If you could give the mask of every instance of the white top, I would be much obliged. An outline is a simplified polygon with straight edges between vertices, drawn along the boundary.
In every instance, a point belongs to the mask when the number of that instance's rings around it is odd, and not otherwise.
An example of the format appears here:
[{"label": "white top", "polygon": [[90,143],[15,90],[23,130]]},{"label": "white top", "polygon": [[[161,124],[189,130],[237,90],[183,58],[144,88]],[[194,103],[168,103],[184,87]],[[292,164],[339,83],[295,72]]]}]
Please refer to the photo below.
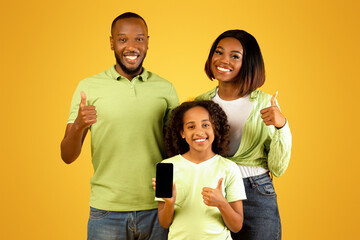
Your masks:
[{"label": "white top", "polygon": [[[253,104],[250,100],[250,96],[249,94],[243,97],[234,100],[228,101],[224,100],[220,98],[217,91],[216,95],[212,100],[220,105],[226,114],[228,119],[228,123],[230,126],[230,150],[228,155],[232,156],[236,153],[239,148],[241,141],[244,126],[246,121],[250,115],[253,108]],[[244,179],[245,178],[260,175],[264,173],[268,172],[268,170],[264,168],[260,167],[242,166],[238,165],[241,173]]]},{"label": "white top", "polygon": [[[246,199],[246,194],[241,174],[235,163],[218,155],[198,164],[192,162],[179,155],[173,157],[165,160],[162,162],[174,164],[174,181],[176,188],[176,199],[174,211],[174,217],[169,230],[168,240],[183,240],[194,239],[208,240],[221,239],[231,239],[230,232],[224,223],[219,208],[208,206],[203,202],[202,191],[204,187],[216,188],[220,178],[224,178],[222,184],[223,194],[228,202],[232,202],[240,200]],[[163,201],[163,199],[155,198],[158,201]]]}]

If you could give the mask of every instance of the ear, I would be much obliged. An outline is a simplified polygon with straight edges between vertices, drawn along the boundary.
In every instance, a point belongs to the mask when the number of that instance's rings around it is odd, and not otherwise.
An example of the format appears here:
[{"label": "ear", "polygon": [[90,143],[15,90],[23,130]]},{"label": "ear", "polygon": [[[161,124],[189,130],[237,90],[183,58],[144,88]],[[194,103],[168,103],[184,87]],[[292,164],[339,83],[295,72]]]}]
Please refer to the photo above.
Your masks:
[{"label": "ear", "polygon": [[183,139],[185,138],[184,133],[184,131],[182,130],[180,130],[180,134]]},{"label": "ear", "polygon": [[149,37],[151,36],[147,36],[147,45],[146,49],[148,50],[149,49],[148,45],[149,47]]},{"label": "ear", "polygon": [[113,39],[111,35],[110,38],[110,42],[111,50],[114,50],[113,41]]}]

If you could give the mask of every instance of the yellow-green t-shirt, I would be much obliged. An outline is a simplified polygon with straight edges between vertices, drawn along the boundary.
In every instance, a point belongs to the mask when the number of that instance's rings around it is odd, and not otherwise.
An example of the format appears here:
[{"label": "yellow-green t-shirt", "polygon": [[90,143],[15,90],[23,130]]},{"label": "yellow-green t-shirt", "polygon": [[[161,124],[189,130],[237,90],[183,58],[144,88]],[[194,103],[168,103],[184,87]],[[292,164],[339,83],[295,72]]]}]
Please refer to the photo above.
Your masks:
[{"label": "yellow-green t-shirt", "polygon": [[[180,154],[165,160],[163,162],[174,164],[174,182],[176,186],[176,198],[173,221],[169,229],[169,240],[186,240],[190,239],[213,240],[218,240],[231,239],[230,232],[223,222],[221,214],[218,208],[208,206],[204,204],[201,192],[204,187],[216,188],[220,178],[224,178],[222,185],[223,193],[228,202],[232,202],[246,199],[246,195],[242,178],[239,168],[235,163],[218,155],[199,164],[196,164],[184,158]],[[157,201],[162,201],[162,199],[156,198]]]}]

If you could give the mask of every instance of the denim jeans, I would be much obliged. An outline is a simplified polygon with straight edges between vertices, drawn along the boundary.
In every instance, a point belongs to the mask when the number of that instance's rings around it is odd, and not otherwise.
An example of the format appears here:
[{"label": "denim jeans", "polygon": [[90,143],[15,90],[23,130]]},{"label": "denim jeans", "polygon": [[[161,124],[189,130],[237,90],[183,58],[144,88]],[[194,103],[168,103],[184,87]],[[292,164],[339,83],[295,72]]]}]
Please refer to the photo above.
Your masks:
[{"label": "denim jeans", "polygon": [[243,201],[244,222],[241,231],[237,234],[232,233],[232,238],[235,240],[240,240],[244,239],[249,240],[281,240],[281,224],[277,202],[277,198],[272,181],[268,173],[257,176],[243,179],[247,198],[248,199]]},{"label": "denim jeans", "polygon": [[88,240],[166,240],[168,235],[168,230],[163,228],[159,223],[157,215],[157,209],[131,212],[118,212],[101,210],[90,207],[90,215],[88,223]]}]

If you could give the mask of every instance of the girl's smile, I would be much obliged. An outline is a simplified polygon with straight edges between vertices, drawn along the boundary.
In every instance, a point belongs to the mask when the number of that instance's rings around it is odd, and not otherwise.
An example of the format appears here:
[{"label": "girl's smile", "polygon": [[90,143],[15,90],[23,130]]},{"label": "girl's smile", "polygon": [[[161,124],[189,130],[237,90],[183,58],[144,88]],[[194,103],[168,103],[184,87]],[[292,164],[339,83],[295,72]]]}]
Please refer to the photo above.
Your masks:
[{"label": "girl's smile", "polygon": [[208,111],[202,107],[198,106],[192,108],[185,112],[183,119],[183,129],[180,133],[181,135],[186,141],[189,145],[189,151],[191,152],[193,151],[205,153],[212,153],[212,144],[214,140],[214,132],[213,128]]}]

